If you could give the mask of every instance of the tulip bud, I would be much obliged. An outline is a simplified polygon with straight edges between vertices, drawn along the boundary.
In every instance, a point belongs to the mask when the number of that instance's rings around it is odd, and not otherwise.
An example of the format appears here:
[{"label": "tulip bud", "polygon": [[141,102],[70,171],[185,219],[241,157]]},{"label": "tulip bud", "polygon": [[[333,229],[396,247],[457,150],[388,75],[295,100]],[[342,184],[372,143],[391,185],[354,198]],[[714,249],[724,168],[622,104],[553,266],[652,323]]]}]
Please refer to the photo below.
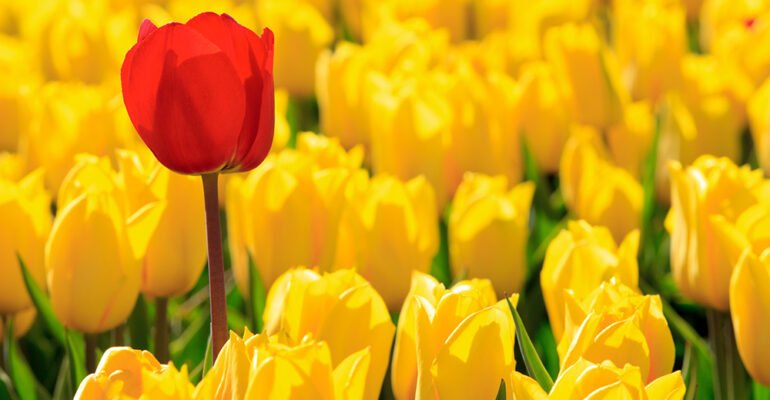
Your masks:
[{"label": "tulip bud", "polygon": [[378,175],[372,178],[361,173],[354,176],[349,183],[346,208],[343,213],[336,266],[340,268],[354,267],[382,296],[391,311],[399,309],[409,289],[409,281],[412,271],[428,272],[433,257],[438,249],[438,230],[433,190],[424,178],[418,177],[404,183],[389,175]]},{"label": "tulip bud", "polygon": [[287,90],[293,97],[311,97],[315,88],[315,69],[316,61],[321,53],[333,42],[334,32],[322,15],[311,5],[303,1],[279,1],[262,1],[258,3],[257,12],[259,22],[264,26],[269,26],[275,33],[276,40],[281,44],[275,48],[275,74],[276,86]]},{"label": "tulip bud", "polygon": [[770,250],[766,250],[758,257],[748,249],[743,255],[736,266],[730,281],[730,308],[737,346],[743,363],[753,379],[765,386],[770,385],[770,367],[766,361],[770,353],[765,343],[765,335],[769,328],[766,316],[770,310],[770,306],[767,301],[770,288]]},{"label": "tulip bud", "polygon": [[638,180],[641,179],[644,163],[652,146],[655,127],[655,118],[649,102],[642,101],[628,104],[624,109],[622,121],[607,131],[607,141],[612,160],[620,167],[627,171]]},{"label": "tulip bud", "polygon": [[21,139],[20,135],[25,131],[23,127],[25,123],[24,114],[24,107],[29,97],[39,85],[39,78],[34,70],[30,70],[34,64],[32,50],[26,41],[4,37],[0,37],[0,74],[5,77],[0,84],[0,121],[4,121],[0,126],[0,152],[18,152]]},{"label": "tulip bud", "polygon": [[528,236],[530,207],[535,186],[530,182],[522,183],[508,190],[508,181],[502,176],[492,177],[467,173],[455,196],[448,224],[449,234],[449,250],[451,254],[453,277],[488,278],[498,289],[498,294],[521,292],[527,271],[526,262],[526,245]]},{"label": "tulip bud", "polygon": [[[431,276],[416,272],[412,275],[412,286],[400,314],[392,363],[391,378],[395,397],[399,399],[422,398],[493,398],[498,392],[501,380],[506,380],[516,367],[513,352],[515,329],[505,299],[497,302],[492,285],[488,280],[472,280],[459,282],[448,290]],[[513,295],[510,300],[515,304],[519,295]]]},{"label": "tulip bud", "polygon": [[743,212],[766,196],[761,171],[751,170],[748,166],[738,167],[726,158],[716,158],[712,156],[702,156],[690,167],[684,168],[677,162],[670,163],[672,205],[666,224],[671,236],[671,269],[674,280],[683,294],[700,304],[716,309],[725,310],[729,309],[729,281],[742,250],[749,245],[746,238],[733,232],[732,226]]},{"label": "tulip bud", "polygon": [[[313,270],[299,268],[290,270],[279,277],[269,291],[265,308],[265,332],[270,335],[280,334],[285,335],[291,343],[299,344],[306,335],[328,343],[331,356],[332,365],[335,369],[348,357],[367,348],[371,357],[366,375],[366,387],[362,398],[374,399],[378,397],[388,364],[395,329],[384,301],[370,284],[352,270],[341,270],[323,276]],[[349,321],[361,321],[352,325]]]},{"label": "tulip bud", "polygon": [[577,129],[570,138],[565,146],[560,168],[561,190],[568,208],[575,213],[578,218],[584,219],[590,224],[606,226],[610,229],[617,242],[640,225],[643,199],[643,190],[641,185],[630,173],[607,160],[606,150],[597,133],[591,128]]},{"label": "tulip bud", "polygon": [[754,147],[759,164],[766,174],[770,175],[770,116],[770,86],[770,78],[763,83],[751,97],[748,104],[748,113]]},{"label": "tulip bud", "polygon": [[[35,307],[31,307],[12,315],[11,318],[13,321],[13,333],[15,338],[21,338],[32,328],[37,316],[37,311]],[[0,330],[0,341],[4,340],[5,334],[2,327]]]},{"label": "tulip bud", "polygon": [[570,117],[566,99],[555,79],[553,67],[549,64],[541,62],[524,64],[517,88],[518,97],[517,118],[519,122],[519,129],[526,139],[527,144],[542,172],[549,173],[557,172],[563,148],[569,134]]},{"label": "tulip bud", "polygon": [[543,295],[549,318],[556,340],[560,340],[564,331],[564,321],[566,310],[565,290],[571,290],[575,298],[584,299],[602,282],[615,278],[620,282],[632,288],[636,288],[638,283],[638,266],[636,257],[639,243],[639,231],[631,231],[618,248],[608,229],[603,227],[593,227],[584,221],[570,221],[566,229],[561,231],[548,246],[540,278]]},{"label": "tulip bud", "polygon": [[33,306],[22,277],[17,255],[23,259],[31,275],[39,286],[45,288],[45,273],[43,258],[45,242],[51,228],[50,198],[44,188],[43,182],[44,176],[42,171],[38,170],[17,181],[12,181],[0,178],[0,218],[3,222],[0,226],[0,263],[3,267],[0,277],[0,315],[16,314]]},{"label": "tulip bud", "polygon": [[[719,10],[727,15],[727,20],[722,23],[714,33],[709,48],[711,53],[719,58],[736,64],[751,80],[754,85],[760,85],[770,74],[770,51],[756,44],[765,42],[770,39],[770,19],[768,15],[768,8],[766,4],[752,6],[751,2],[739,1],[724,5],[734,10]],[[737,11],[737,15],[729,16]],[[750,9],[739,10],[745,7]]]},{"label": "tulip bud", "polygon": [[545,35],[544,42],[546,59],[554,65],[557,79],[569,102],[573,117],[576,122],[593,125],[599,128],[605,128],[617,122],[621,116],[622,105],[627,101],[627,95],[620,84],[619,71],[612,53],[606,51],[597,32],[590,24],[567,24],[559,27],[551,28]]},{"label": "tulip bud", "polygon": [[562,371],[582,358],[597,363],[608,360],[617,365],[630,364],[639,367],[644,381],[648,383],[671,372],[674,363],[675,353],[673,338],[663,313],[660,297],[643,295],[615,280],[602,282],[599,287],[583,299],[576,298],[573,292],[567,290],[565,331],[558,346]]},{"label": "tulip bud", "polygon": [[75,396],[76,399],[92,400],[111,398],[133,399],[170,398],[182,400],[191,400],[194,386],[190,383],[186,364],[178,371],[172,362],[167,365],[160,364],[154,356],[147,351],[133,349],[126,347],[112,347],[105,352],[95,372],[87,376],[81,383]]}]

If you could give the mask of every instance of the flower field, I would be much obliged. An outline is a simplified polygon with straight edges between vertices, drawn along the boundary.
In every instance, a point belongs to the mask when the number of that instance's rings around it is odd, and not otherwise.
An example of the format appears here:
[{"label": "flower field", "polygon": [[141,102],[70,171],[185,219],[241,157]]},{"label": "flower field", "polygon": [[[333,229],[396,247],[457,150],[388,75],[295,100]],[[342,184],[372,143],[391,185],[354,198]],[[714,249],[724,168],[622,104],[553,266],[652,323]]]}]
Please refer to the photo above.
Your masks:
[{"label": "flower field", "polygon": [[0,0],[0,399],[336,399],[770,399],[770,0]]}]

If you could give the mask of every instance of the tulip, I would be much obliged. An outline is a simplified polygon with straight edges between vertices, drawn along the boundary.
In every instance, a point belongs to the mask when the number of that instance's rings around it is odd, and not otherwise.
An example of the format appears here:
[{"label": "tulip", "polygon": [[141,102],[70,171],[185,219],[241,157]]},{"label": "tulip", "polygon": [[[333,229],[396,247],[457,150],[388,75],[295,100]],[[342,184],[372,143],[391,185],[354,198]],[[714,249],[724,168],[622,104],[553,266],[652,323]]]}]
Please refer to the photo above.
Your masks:
[{"label": "tulip", "polygon": [[[13,334],[15,338],[21,338],[32,328],[37,316],[37,312],[35,307],[31,307],[21,311],[11,316],[13,323]],[[4,340],[5,334],[3,331],[4,328],[0,328],[0,340]]]},{"label": "tulip", "polygon": [[508,28],[510,24],[509,21],[514,8],[513,2],[505,0],[475,0],[470,3],[474,31],[470,32],[474,38],[482,39],[490,33]]},{"label": "tulip", "polygon": [[[66,327],[88,333],[99,333],[113,328],[126,320],[132,310],[139,291],[140,279],[140,259],[145,251],[148,239],[158,220],[156,209],[149,205],[127,219],[113,193],[95,190],[86,192],[69,202],[57,215],[45,248],[45,263],[48,274],[48,285],[54,312]],[[99,246],[91,245],[98,242]]]},{"label": "tulip", "polygon": [[406,20],[412,18],[418,18],[427,21],[431,27],[444,29],[448,31],[453,42],[459,42],[467,37],[467,22],[469,18],[468,13],[469,8],[466,0],[451,0],[447,1],[427,0],[418,0],[413,2],[393,2],[390,4],[385,3],[384,8],[393,7],[385,11],[390,13],[398,20]]},{"label": "tulip", "polygon": [[81,383],[75,396],[76,399],[93,400],[112,398],[133,399],[171,398],[181,400],[191,400],[194,386],[190,383],[186,364],[179,370],[171,362],[167,365],[159,363],[155,357],[147,351],[133,349],[126,347],[112,347],[105,352],[95,372],[87,376]]},{"label": "tulip", "polygon": [[748,115],[754,147],[759,164],[766,173],[770,175],[770,116],[770,83],[770,78],[763,83],[751,97],[748,104]]},{"label": "tulip", "polygon": [[287,90],[292,97],[311,97],[315,88],[315,69],[316,61],[321,53],[331,44],[334,38],[334,32],[322,15],[312,6],[304,1],[297,1],[270,0],[259,2],[257,8],[258,21],[264,26],[270,26],[275,32],[276,39],[281,44],[276,48],[275,56],[276,86]]},{"label": "tulip", "polygon": [[766,196],[767,184],[763,182],[761,170],[751,170],[748,166],[738,167],[726,158],[716,158],[712,156],[701,156],[691,167],[683,168],[677,161],[670,164],[672,205],[666,224],[671,236],[671,269],[674,280],[683,294],[698,303],[719,310],[727,310],[729,306],[729,281],[743,248],[750,245],[742,235],[732,233],[731,227],[743,212]]},{"label": "tulip", "polygon": [[630,364],[639,367],[644,381],[648,383],[671,372],[674,363],[675,353],[673,338],[663,313],[661,301],[659,296],[642,295],[615,280],[602,282],[598,288],[580,301],[568,290],[565,298],[567,312],[565,324],[565,331],[558,346],[562,371],[582,358],[597,363],[608,360],[617,365]]},{"label": "tulip", "polygon": [[288,103],[289,99],[286,91],[278,88],[275,92],[275,123],[273,143],[270,149],[271,153],[277,152],[287,147],[291,134],[291,128],[287,118]]},{"label": "tulip", "polygon": [[[427,398],[493,398],[498,392],[501,380],[506,380],[514,370],[515,362],[513,355],[515,329],[505,299],[497,302],[493,288],[489,280],[477,280],[461,281],[448,290],[432,277],[426,274],[415,272],[412,277],[412,286],[400,314],[392,363],[391,376],[394,394],[396,399]],[[515,304],[519,295],[513,295],[510,300]]]},{"label": "tulip", "polygon": [[[770,19],[767,6],[763,5],[758,7],[747,4],[743,1],[739,1],[727,6],[739,9],[743,8],[747,5],[755,10],[741,10],[737,13],[745,14],[741,16],[737,15],[728,16],[738,10],[719,10],[726,14],[728,20],[723,22],[714,33],[709,47],[712,54],[721,59],[735,63],[751,80],[756,85],[760,85],[770,74],[770,51],[761,46],[755,44],[763,43],[770,39]],[[762,11],[757,8],[764,8]]]},{"label": "tulip", "polygon": [[43,259],[45,242],[51,228],[50,198],[44,188],[43,182],[44,176],[42,171],[38,170],[17,181],[12,181],[0,178],[0,218],[3,222],[0,226],[0,263],[3,267],[0,277],[0,315],[16,314],[33,306],[22,277],[17,255],[23,259],[32,277],[40,287],[45,287],[45,272]]},{"label": "tulip", "polygon": [[[269,291],[265,307],[265,332],[270,335],[281,334],[286,335],[291,343],[299,344],[305,336],[309,335],[328,344],[331,355],[332,366],[336,368],[348,357],[367,348],[371,358],[366,376],[365,392],[362,398],[374,399],[378,397],[388,364],[393,336],[395,330],[385,303],[372,286],[352,270],[342,270],[323,275],[305,268],[298,268],[288,271],[279,277]],[[352,325],[349,321],[361,321]]]},{"label": "tulip", "polygon": [[603,282],[613,278],[632,288],[636,288],[638,284],[638,267],[636,258],[639,242],[639,234],[636,230],[628,234],[618,248],[608,229],[603,227],[593,227],[584,221],[570,221],[566,229],[562,230],[551,242],[547,249],[540,278],[543,295],[549,318],[556,340],[560,340],[565,329],[566,303],[565,290],[571,290],[575,299],[584,299]]},{"label": "tulip", "polygon": [[744,365],[754,380],[766,386],[770,385],[770,368],[766,361],[770,351],[764,336],[767,331],[767,320],[764,316],[770,311],[770,303],[768,299],[768,290],[770,290],[770,250],[763,251],[758,258],[753,252],[747,250],[738,262],[730,280],[730,308],[737,347]]},{"label": "tulip", "polygon": [[460,185],[455,196],[448,223],[449,235],[449,247],[453,276],[489,279],[498,289],[498,294],[521,292],[526,274],[526,247],[529,225],[530,207],[535,186],[530,182],[520,184],[508,190],[508,182],[504,176],[492,177],[468,173]]},{"label": "tulip", "polygon": [[617,165],[627,171],[637,179],[641,179],[644,163],[653,143],[655,124],[655,119],[650,103],[645,101],[641,101],[629,104],[624,108],[622,121],[617,125],[613,126],[606,132],[609,151],[612,159]]},{"label": "tulip", "polygon": [[[274,125],[274,97],[272,73],[273,34],[266,28],[261,38],[237,23],[229,16],[203,13],[183,24],[171,23],[157,29],[148,19],[141,25],[138,41],[126,55],[121,71],[123,99],[132,122],[142,139],[163,165],[176,172],[187,174],[246,171],[258,165],[268,153],[272,141]],[[166,65],[173,57],[174,63]]]},{"label": "tulip", "polygon": [[551,65],[543,62],[536,62],[523,65],[521,76],[517,86],[518,105],[516,113],[519,124],[519,129],[526,139],[527,144],[535,159],[540,170],[546,173],[557,173],[563,148],[569,134],[570,117],[567,104],[567,100],[558,85]]},{"label": "tulip", "polygon": [[619,241],[629,233],[640,226],[643,197],[642,185],[627,171],[613,164],[606,157],[606,150],[597,133],[591,128],[577,129],[570,138],[565,146],[560,169],[561,190],[568,208],[575,213],[577,217],[583,219],[592,224],[606,226],[610,229],[615,239]]},{"label": "tulip", "polygon": [[27,42],[0,36],[0,73],[5,77],[0,84],[0,118],[3,122],[0,126],[0,152],[7,151],[14,152],[19,150],[21,136],[25,122],[24,115],[24,109],[27,99],[38,85],[38,77],[34,70],[30,72],[30,67],[33,63],[32,50]]},{"label": "tulip", "polygon": [[398,310],[409,290],[409,281],[412,271],[428,272],[433,257],[438,249],[438,230],[433,190],[424,178],[418,177],[404,183],[389,175],[378,175],[370,179],[364,174],[357,174],[351,180],[348,187],[347,202],[342,218],[336,263],[337,268],[356,267],[358,272],[380,293],[391,311]]},{"label": "tulip", "polygon": [[581,359],[574,364],[561,372],[549,394],[544,393],[533,379],[516,372],[512,375],[513,398],[562,400],[595,399],[665,399],[680,400],[684,398],[686,387],[681,373],[677,371],[661,377],[645,385],[641,371],[639,367],[628,364],[621,368],[609,361],[597,363]]},{"label": "tulip", "polygon": [[0,179],[12,181],[19,181],[24,175],[24,170],[26,172],[25,163],[22,157],[14,153],[10,153],[0,152]]},{"label": "tulip", "polygon": [[332,368],[329,347],[325,342],[307,338],[297,345],[293,345],[283,342],[281,336],[254,335],[246,330],[242,338],[231,332],[230,339],[223,348],[221,355],[208,373],[195,389],[194,398],[240,399],[251,398],[324,399],[362,398],[366,375],[362,372],[361,368],[366,368],[371,359],[368,348],[353,354],[336,367]]},{"label": "tulip", "polygon": [[627,100],[627,96],[619,82],[620,76],[613,54],[606,51],[597,32],[590,24],[568,24],[548,30],[545,36],[544,41],[546,59],[554,65],[557,79],[562,90],[568,99],[573,118],[577,122],[603,128],[610,126],[619,120],[622,106]]}]

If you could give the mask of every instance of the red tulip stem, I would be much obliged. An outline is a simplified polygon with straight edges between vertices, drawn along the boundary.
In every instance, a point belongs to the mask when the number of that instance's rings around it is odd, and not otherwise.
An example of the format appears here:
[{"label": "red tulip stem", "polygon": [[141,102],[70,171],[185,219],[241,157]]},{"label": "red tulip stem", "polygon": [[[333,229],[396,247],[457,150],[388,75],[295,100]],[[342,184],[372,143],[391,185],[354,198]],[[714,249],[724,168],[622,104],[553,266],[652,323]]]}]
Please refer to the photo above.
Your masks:
[{"label": "red tulip stem", "polygon": [[208,249],[208,265],[212,347],[214,361],[227,340],[227,315],[224,278],[224,272],[222,242],[218,195],[218,173],[202,175],[204,194],[206,226]]}]

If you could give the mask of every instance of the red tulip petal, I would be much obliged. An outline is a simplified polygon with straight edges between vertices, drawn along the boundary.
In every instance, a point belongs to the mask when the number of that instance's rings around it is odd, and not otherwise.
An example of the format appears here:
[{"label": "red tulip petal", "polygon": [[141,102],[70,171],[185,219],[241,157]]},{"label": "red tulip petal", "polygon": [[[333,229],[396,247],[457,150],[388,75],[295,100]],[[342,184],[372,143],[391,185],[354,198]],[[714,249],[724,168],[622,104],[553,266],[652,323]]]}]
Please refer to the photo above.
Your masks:
[{"label": "red tulip petal", "polygon": [[216,46],[195,30],[181,24],[171,23],[150,34],[131,49],[124,62],[122,73],[124,102],[133,123],[139,134],[161,163],[175,171],[183,173],[202,173],[218,171],[225,166],[234,150],[241,130],[245,111],[245,101],[243,87],[233,66],[226,55]]},{"label": "red tulip petal", "polygon": [[145,19],[142,23],[139,30],[138,37],[138,41],[142,41],[143,40],[150,34],[154,32],[158,29],[156,25],[151,21],[149,19]]}]

